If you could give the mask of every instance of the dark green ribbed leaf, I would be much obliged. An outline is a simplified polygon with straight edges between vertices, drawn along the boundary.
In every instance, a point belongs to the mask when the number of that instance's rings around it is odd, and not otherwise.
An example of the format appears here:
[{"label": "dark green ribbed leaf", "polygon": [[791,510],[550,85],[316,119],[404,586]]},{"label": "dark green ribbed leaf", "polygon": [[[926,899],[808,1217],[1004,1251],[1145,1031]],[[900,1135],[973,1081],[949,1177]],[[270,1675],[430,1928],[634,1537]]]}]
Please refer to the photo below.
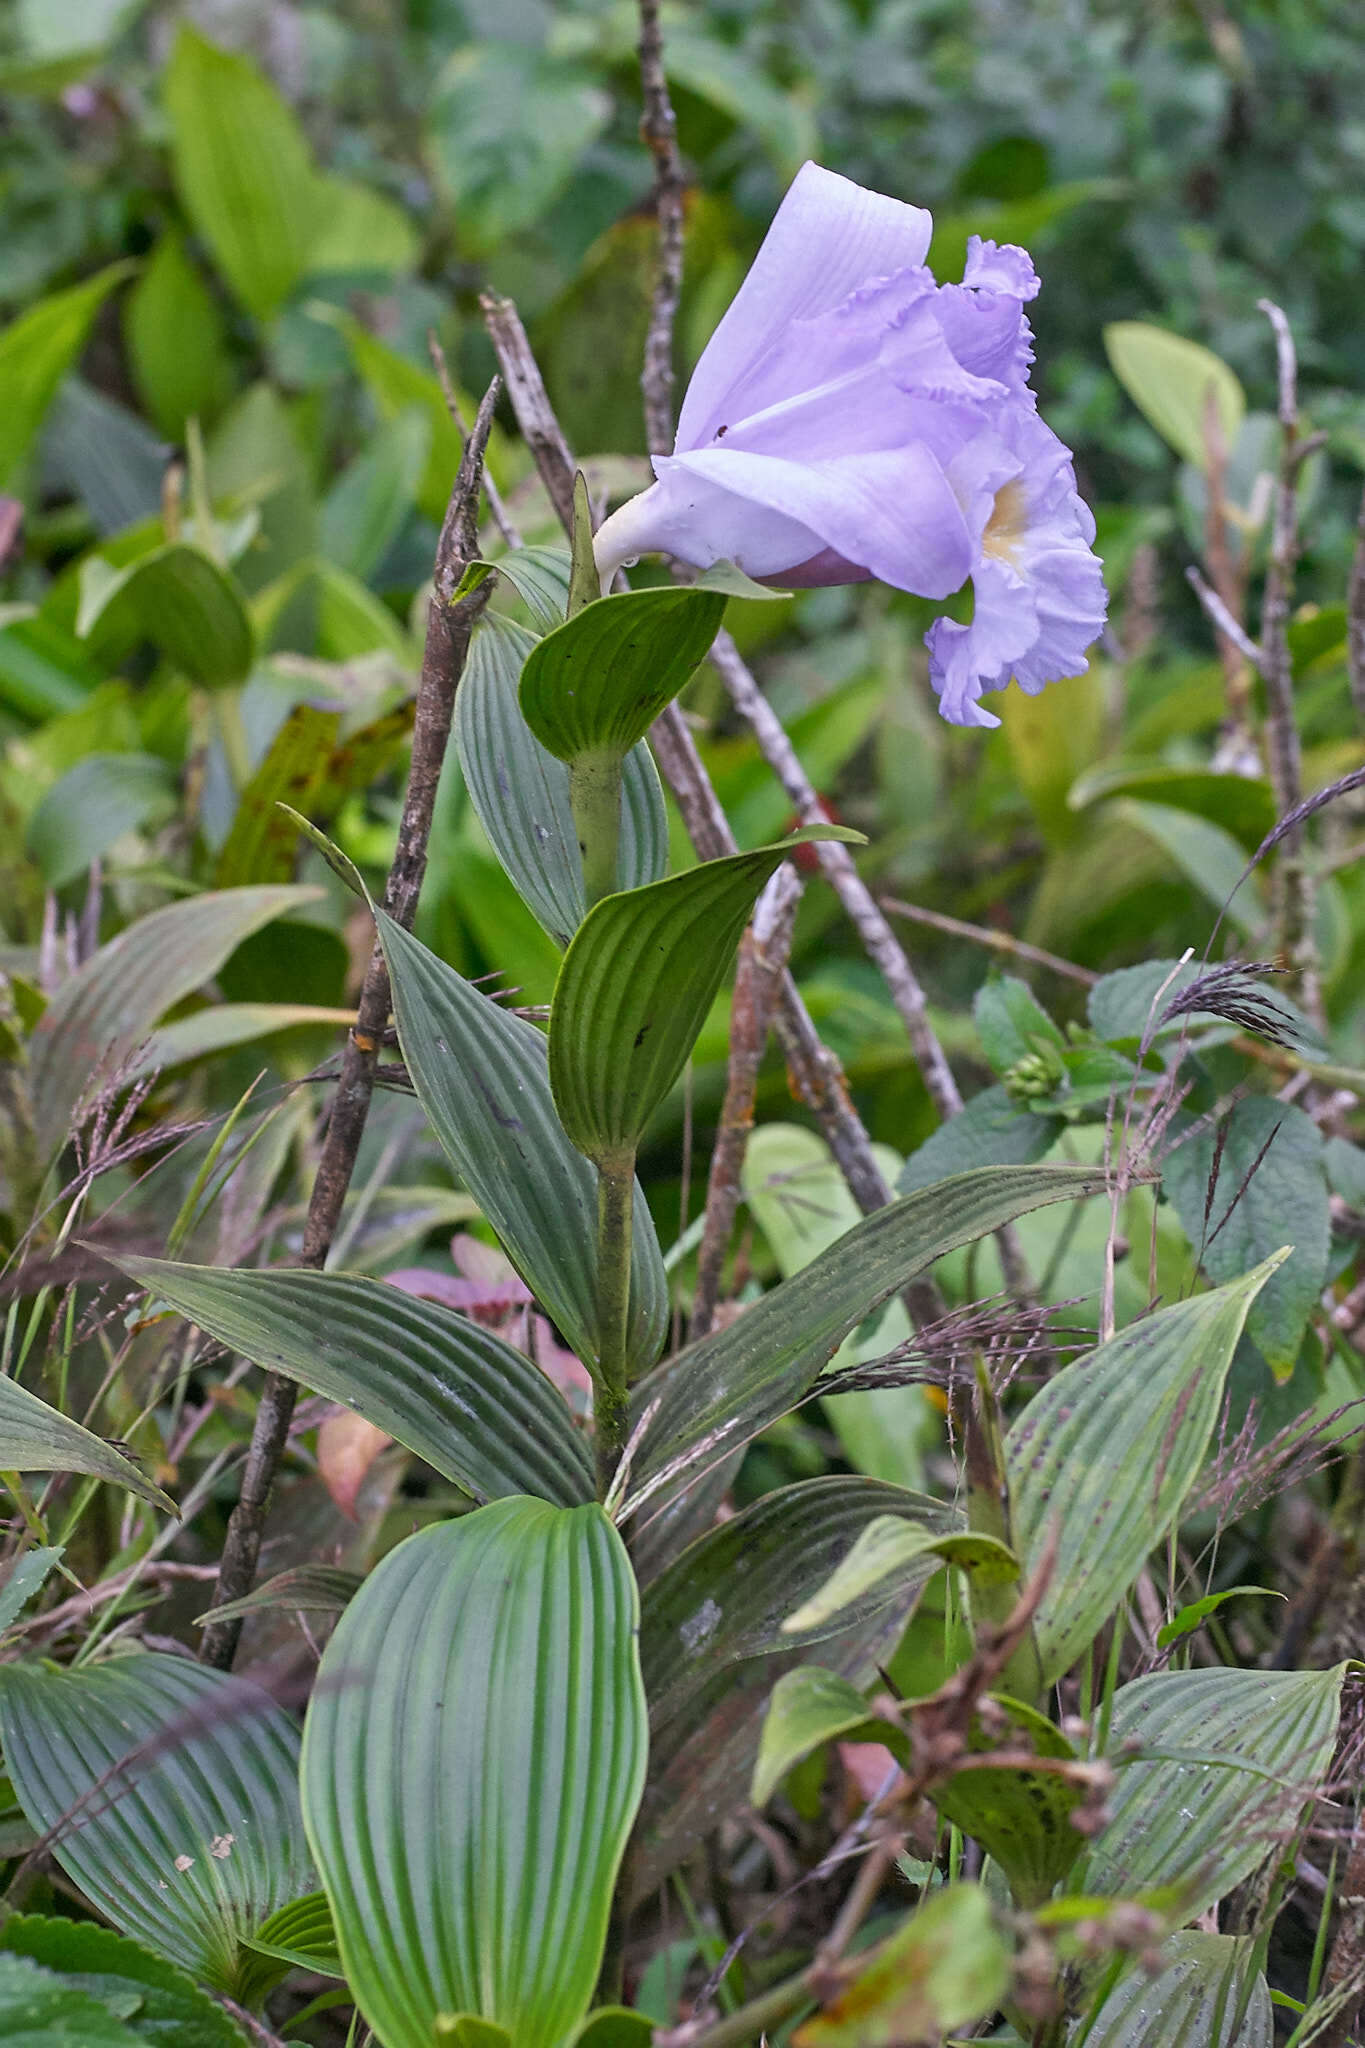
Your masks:
[{"label": "dark green ribbed leaf", "polygon": [[[585,915],[582,861],[569,800],[568,770],[532,735],[519,706],[517,691],[522,664],[536,644],[535,637],[501,616],[488,613],[476,632],[457,700],[457,737],[467,786],[481,824],[520,896],[556,943],[566,947]],[[618,867],[621,888],[632,889],[666,874],[668,850],[667,820],[658,775],[646,744],[631,749],[623,764],[621,827]]]},{"label": "dark green ribbed leaf", "polygon": [[1079,1891],[1113,1895],[1172,1885],[1187,1887],[1181,1910],[1191,1920],[1224,1896],[1288,1840],[1331,1763],[1346,1663],[1329,1670],[1287,1673],[1220,1668],[1150,1674],[1115,1693],[1108,1747],[1112,1759],[1121,1760],[1125,1745],[1140,1744],[1144,1759],[1119,1768],[1110,1804],[1112,1819],[1092,1844],[1075,1880]]},{"label": "dark green ribbed leaf", "polygon": [[112,1924],[216,1988],[233,1993],[242,1981],[241,1945],[278,1907],[315,1885],[297,1802],[299,1733],[269,1695],[251,1683],[174,1656],[142,1652],[74,1671],[18,1664],[0,1668],[0,1731],[8,1773],[27,1819],[42,1835],[55,1830],[54,1854],[69,1877]]},{"label": "dark green ribbed leaf", "polygon": [[[176,1967],[135,1942],[87,1920],[15,1914],[0,1929],[0,1949],[58,1973],[72,1986],[118,2010],[127,2008],[126,2023],[133,2037],[156,2048],[244,2048],[244,2037],[221,2006]],[[76,2048],[73,2036],[67,2033],[61,2037],[67,2048]],[[95,2039],[79,2036],[85,2048],[95,2048]],[[10,2039],[0,2022],[0,2038]]]},{"label": "dark green ribbed leaf", "polygon": [[561,1395],[533,1362],[472,1320],[372,1279],[297,1270],[225,1270],[130,1257],[119,1262],[122,1270],[232,1350],[351,1407],[482,1501],[527,1492],[565,1506],[593,1498],[592,1462]]},{"label": "dark green ribbed leaf", "polygon": [[118,934],[60,986],[35,1029],[30,1045],[30,1071],[39,1146],[48,1154],[63,1140],[69,1115],[99,1075],[109,1073],[138,1048],[161,1016],[212,977],[241,942],[274,918],[319,898],[321,891],[311,886],[277,885],[211,892],[154,910]]},{"label": "dark green ribbed leaf", "polygon": [[318,1890],[290,1902],[272,1914],[246,1946],[255,1954],[327,1976],[340,1977],[344,1975],[338,1950],[335,1926],[326,1894]]},{"label": "dark green ribbed leaf", "polygon": [[[595,1267],[597,1180],[593,1170],[569,1142],[555,1112],[547,1073],[545,1040],[540,1033],[481,994],[382,912],[377,919],[392,981],[395,1014],[406,1064],[435,1135],[502,1242],[510,1260],[582,1358],[598,1355]],[[656,1361],[666,1336],[669,1308],[667,1279],[647,1203],[636,1185],[629,1355],[634,1372]]]},{"label": "dark green ribbed leaf", "polygon": [[185,542],[173,542],[140,556],[124,569],[114,570],[98,556],[84,564],[76,632],[96,647],[116,650],[147,640],[187,676],[209,689],[241,683],[251,668],[256,639],[244,597],[234,578],[201,549]]},{"label": "dark green ribbed leaf", "polygon": [[1158,1950],[1159,1966],[1154,1974],[1137,1958],[1105,2001],[1086,2037],[1086,2048],[1272,2048],[1274,2029],[1271,2000],[1264,1975],[1255,1967],[1251,1939],[1185,1929],[1170,1936]]},{"label": "dark green ribbed leaf", "polygon": [[531,613],[540,633],[550,632],[564,623],[568,607],[571,561],[570,549],[561,546],[533,545],[509,551],[490,566],[513,588]]},{"label": "dark green ribbed leaf", "polygon": [[241,1598],[215,1606],[195,1618],[197,1627],[262,1611],[285,1611],[336,1614],[342,1612],[361,1584],[363,1575],[337,1567],[310,1563],[285,1570],[262,1582]]},{"label": "dark green ribbed leaf", "polygon": [[1105,1184],[1104,1169],[1048,1164],[977,1169],[906,1196],[864,1219],[798,1273],[765,1296],[730,1327],[691,1347],[637,1389],[636,1413],[658,1402],[636,1453],[631,1508],[641,1508],[679,1466],[704,1470],[802,1401],[844,1338],[879,1305],[945,1254],[1038,1207],[1101,1192]]},{"label": "dark green ribbed leaf", "polygon": [[963,1572],[970,1583],[986,1586],[1008,1585],[1019,1578],[1018,1561],[1007,1546],[992,1536],[963,1529],[943,1533],[942,1527],[923,1527],[896,1516],[879,1516],[862,1530],[855,1545],[826,1581],[819,1585],[783,1623],[783,1633],[799,1634],[843,1614],[845,1610],[873,1594],[889,1597],[911,1568],[918,1572],[926,1554]]},{"label": "dark green ribbed leaf", "polygon": [[6,1376],[0,1375],[0,1471],[35,1472],[77,1472],[101,1478],[126,1489],[169,1513],[176,1513],[175,1504],[164,1492],[143,1477],[131,1460]]},{"label": "dark green ribbed leaf", "polygon": [[724,614],[725,594],[695,589],[665,588],[613,595],[589,605],[538,643],[523,668],[520,695],[522,710],[535,737],[562,762],[588,751],[602,750],[622,755],[644,738],[654,720],[685,685],[711,645]]},{"label": "dark green ribbed leaf", "polygon": [[1036,1565],[1055,1533],[1059,1547],[1033,1626],[1045,1683],[1057,1679],[1082,1653],[1136,1578],[1145,1558],[1168,1531],[1203,1464],[1235,1348],[1253,1298],[1287,1254],[1281,1252],[1239,1280],[1146,1317],[1054,1377],[1017,1419],[1006,1440],[1016,1546],[1027,1564]]},{"label": "dark green ribbed leaf", "polygon": [[[986,1764],[958,1770],[932,1787],[928,1795],[942,1817],[976,1840],[1004,1871],[1019,1906],[1034,1907],[1045,1901],[1071,1868],[1084,1846],[1082,1834],[1071,1824],[1071,1816],[1082,1803],[1086,1790],[1078,1777],[1021,1765]],[[1001,1697],[996,1699],[992,1724],[985,1728],[977,1717],[970,1732],[968,1747],[972,1755],[1020,1749],[1064,1765],[1076,1761],[1074,1746],[1046,1716],[1026,1704]]]},{"label": "dark green ribbed leaf", "polygon": [[599,1968],[616,1872],[639,1799],[645,1764],[645,1711],[635,1638],[637,1595],[624,1547],[600,1507],[556,1510],[536,1501],[508,1500],[411,1537],[382,1561],[344,1616],[324,1657],[306,1728],[301,1779],[309,1832],[333,1909],[345,1971],[363,2014],[389,2048],[431,2048],[436,2015],[465,2015],[506,2028],[519,2048],[559,2048],[587,2012]]},{"label": "dark green ribbed leaf", "polygon": [[631,1153],[656,1109],[680,1074],[733,956],[757,894],[794,846],[818,839],[859,840],[861,836],[834,825],[806,828],[780,844],[704,863],[688,872],[607,897],[595,905],[575,934],[556,981],[549,1033],[549,1071],[555,1102],[563,1126],[579,1149],[598,1162]]}]

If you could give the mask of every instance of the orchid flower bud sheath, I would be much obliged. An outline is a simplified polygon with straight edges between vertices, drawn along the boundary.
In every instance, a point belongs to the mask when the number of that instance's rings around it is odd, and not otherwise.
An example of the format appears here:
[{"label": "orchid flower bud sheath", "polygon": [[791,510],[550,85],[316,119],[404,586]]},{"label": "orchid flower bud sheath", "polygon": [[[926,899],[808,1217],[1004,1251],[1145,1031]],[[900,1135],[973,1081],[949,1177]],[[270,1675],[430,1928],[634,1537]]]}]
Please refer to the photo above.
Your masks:
[{"label": "orchid flower bud sheath", "polygon": [[1034,350],[1025,307],[1039,283],[1025,251],[971,237],[963,283],[939,285],[925,265],[932,229],[931,214],[806,163],[789,190],[746,278],[697,365],[682,407],[674,453],[655,460],[656,483],[613,513],[596,535],[596,560],[604,579],[643,553],[664,552],[700,569],[730,559],[754,579],[790,589],[874,579],[930,599],[945,599],[971,581],[975,609],[970,624],[940,618],[925,637],[943,716],[958,725],[998,726],[979,699],[1014,680],[1029,693],[1087,668],[1086,653],[1104,625],[1106,597],[1090,512],[1078,494],[1069,451],[1039,417],[1027,380]]}]

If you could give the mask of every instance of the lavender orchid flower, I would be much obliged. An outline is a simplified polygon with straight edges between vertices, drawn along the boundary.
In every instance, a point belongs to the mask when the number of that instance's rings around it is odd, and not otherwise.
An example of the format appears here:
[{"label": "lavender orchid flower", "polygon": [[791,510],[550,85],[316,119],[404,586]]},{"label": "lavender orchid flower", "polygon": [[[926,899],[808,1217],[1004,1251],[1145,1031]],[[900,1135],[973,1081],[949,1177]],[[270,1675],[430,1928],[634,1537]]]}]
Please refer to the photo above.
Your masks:
[{"label": "lavender orchid flower", "polygon": [[971,238],[963,284],[939,286],[925,266],[932,216],[807,163],[792,183],[748,276],[702,355],[683,403],[673,456],[655,459],[656,483],[607,519],[595,541],[602,576],[644,552],[664,551],[701,569],[728,558],[755,579],[791,588],[875,580],[936,600],[972,581],[975,613],[968,625],[941,618],[925,636],[943,716],[958,725],[998,726],[978,698],[1015,680],[1031,695],[1053,680],[1082,673],[1107,609],[1092,517],[1077,493],[1069,452],[1040,418],[1027,383],[1033,342],[1024,307],[1038,292],[1038,279],[1024,250]]}]

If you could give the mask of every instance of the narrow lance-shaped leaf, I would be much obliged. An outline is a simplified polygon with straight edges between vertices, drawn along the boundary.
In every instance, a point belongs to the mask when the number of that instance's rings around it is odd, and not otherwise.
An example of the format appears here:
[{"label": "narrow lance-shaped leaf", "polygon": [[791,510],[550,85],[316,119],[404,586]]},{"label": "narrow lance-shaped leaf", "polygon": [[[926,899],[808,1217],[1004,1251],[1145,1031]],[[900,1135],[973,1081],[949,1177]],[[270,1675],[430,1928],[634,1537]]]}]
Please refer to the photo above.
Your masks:
[{"label": "narrow lance-shaped leaf", "polygon": [[908,1195],[865,1218],[798,1273],[760,1300],[729,1328],[694,1345],[642,1383],[635,1396],[637,1414],[653,1408],[634,1457],[635,1486],[625,1512],[639,1511],[674,1471],[685,1468],[701,1473],[803,1400],[844,1338],[880,1305],[945,1254],[1040,1206],[1099,1193],[1106,1183],[1103,1168],[1043,1164],[978,1169]]},{"label": "narrow lance-shaped leaf", "polygon": [[525,662],[520,686],[521,708],[533,733],[552,754],[564,762],[591,751],[622,755],[643,738],[658,715],[682,689],[708,650],[722,621],[726,600],[724,593],[692,589],[666,588],[617,594],[588,605],[538,643]]},{"label": "narrow lance-shaped leaf", "polygon": [[1052,1379],[1017,1419],[1006,1440],[1014,1535],[1021,1557],[1035,1567],[1055,1531],[1057,1547],[1053,1568],[1033,1623],[1045,1683],[1054,1681],[1081,1655],[1137,1576],[1144,1559],[1170,1528],[1203,1463],[1237,1341],[1254,1297],[1286,1255],[1281,1252],[1235,1282],[1144,1318]]},{"label": "narrow lance-shaped leaf", "polygon": [[119,1486],[171,1514],[177,1513],[173,1500],[143,1476],[131,1460],[6,1376],[0,1376],[0,1472],[77,1472],[100,1478]]},{"label": "narrow lance-shaped leaf", "polygon": [[54,1854],[69,1877],[113,1924],[216,1988],[238,1990],[245,1965],[239,1946],[274,1910],[315,1883],[303,1834],[297,1788],[299,1737],[294,1725],[264,1690],[242,1679],[161,1653],[139,1653],[71,1672],[18,1664],[0,1668],[0,1732],[8,1771],[27,1820],[42,1834],[58,1829]]},{"label": "narrow lance-shaped leaf", "polygon": [[[517,701],[518,680],[524,661],[537,642],[513,622],[490,612],[477,627],[457,700],[457,737],[467,786],[480,822],[519,895],[557,944],[566,947],[586,913],[582,860],[570,805],[568,769],[533,736]],[[631,748],[623,763],[618,877],[627,890],[660,879],[667,870],[668,837],[662,790],[646,743]]]},{"label": "narrow lance-shaped leaf", "polygon": [[566,1506],[593,1498],[592,1462],[560,1393],[532,1361],[471,1319],[372,1279],[297,1270],[225,1270],[129,1257],[120,1268],[235,1352],[348,1405],[481,1500],[528,1493]]},{"label": "narrow lance-shaped leaf", "polygon": [[307,1825],[333,1911],[345,1971],[363,2015],[388,2048],[431,2048],[438,2018],[449,2028],[462,2016],[506,2029],[519,2048],[560,2048],[586,2014],[600,1964],[615,1877],[640,1796],[645,1764],[645,1704],[635,1640],[637,1597],[624,1545],[599,1507],[563,1510],[511,1499],[411,1537],[383,1560],[345,1614],[325,1654],[308,1716],[301,1773]]},{"label": "narrow lance-shaped leaf", "polygon": [[76,287],[43,298],[7,326],[0,336],[0,386],[6,397],[0,416],[0,489],[10,487],[34,440],[62,380],[78,358],[97,311],[110,289],[129,273],[132,265],[118,262]]},{"label": "narrow lance-shaped leaf", "polygon": [[823,838],[858,842],[861,836],[836,826],[807,827],[786,842],[708,862],[683,874],[607,897],[592,908],[568,949],[555,987],[549,1034],[549,1076],[561,1122],[575,1145],[599,1164],[631,1156],[650,1118],[679,1076],[731,961],[757,894],[794,846]]},{"label": "narrow lance-shaped leaf", "polygon": [[[382,911],[377,922],[391,977],[395,1013],[405,1062],[437,1139],[499,1237],[513,1265],[584,1360],[598,1357],[596,1281],[596,1175],[566,1137],[551,1096],[544,1039],[539,1032],[477,991]],[[633,1371],[655,1362],[665,1339],[669,1310],[667,1281],[649,1209],[637,1184],[635,1197],[629,1351]]]}]

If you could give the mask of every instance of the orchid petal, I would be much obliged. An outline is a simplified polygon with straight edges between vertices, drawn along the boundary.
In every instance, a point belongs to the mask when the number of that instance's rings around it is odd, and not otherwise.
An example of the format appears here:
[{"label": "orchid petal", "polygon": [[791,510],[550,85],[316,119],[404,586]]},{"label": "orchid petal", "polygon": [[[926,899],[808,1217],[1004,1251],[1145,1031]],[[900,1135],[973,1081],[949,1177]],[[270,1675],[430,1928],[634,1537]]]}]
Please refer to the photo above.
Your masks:
[{"label": "orchid petal", "polygon": [[704,446],[729,418],[729,396],[782,339],[792,321],[809,321],[834,310],[860,285],[924,263],[932,233],[932,217],[927,211],[870,191],[808,162],[791,185],[749,272],[698,363],[683,404],[676,446],[680,453]]}]

